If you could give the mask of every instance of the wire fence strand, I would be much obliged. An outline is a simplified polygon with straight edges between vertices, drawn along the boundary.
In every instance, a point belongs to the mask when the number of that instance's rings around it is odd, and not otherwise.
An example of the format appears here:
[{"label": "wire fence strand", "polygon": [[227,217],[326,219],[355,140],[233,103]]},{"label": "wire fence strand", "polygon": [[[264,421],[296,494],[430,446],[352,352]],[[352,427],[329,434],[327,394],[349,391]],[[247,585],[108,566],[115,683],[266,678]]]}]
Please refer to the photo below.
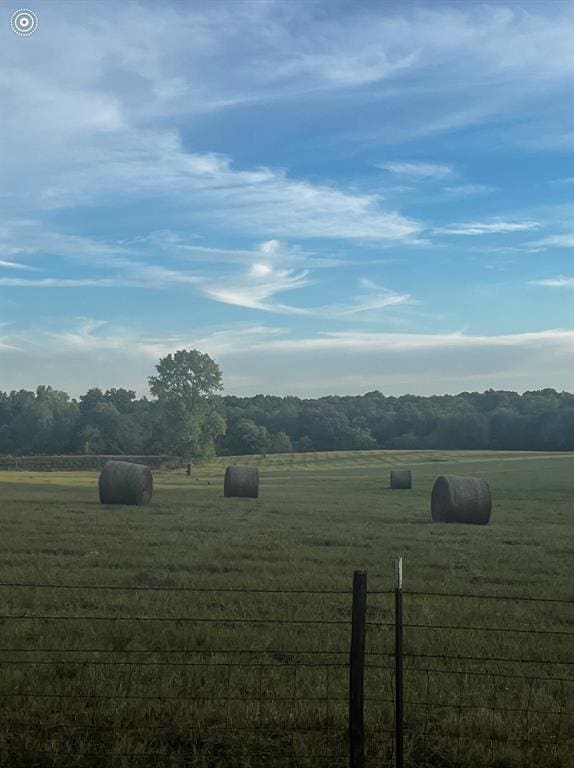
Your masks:
[{"label": "wire fence strand", "polygon": [[[152,759],[174,768],[209,765],[292,766],[348,765],[349,650],[351,589],[96,585],[1,582],[0,588],[15,590],[0,617],[0,766],[33,766],[35,760],[49,760],[52,768],[133,758],[139,765]],[[440,764],[493,766],[574,768],[574,684],[571,639],[574,633],[573,599],[404,590],[404,664],[407,755],[412,764]],[[388,629],[396,626],[392,604],[369,604],[365,678],[367,765],[388,768],[393,764],[392,734],[395,709],[395,652]],[[78,606],[90,611],[73,613],[75,599],[44,606],[42,595],[59,589],[79,592]],[[508,625],[496,626],[500,601],[520,603],[523,607]],[[461,613],[459,599],[478,600],[482,608]],[[156,597],[145,603],[145,594],[162,593],[161,614],[154,614]],[[107,593],[137,593],[132,605],[120,598],[106,597]],[[538,751],[552,750],[552,762],[542,763]],[[390,596],[394,590],[369,590],[368,596]],[[458,623],[448,621],[449,597]],[[213,599],[218,593],[231,595],[225,604]],[[81,600],[83,590],[90,591],[90,599]]]}]

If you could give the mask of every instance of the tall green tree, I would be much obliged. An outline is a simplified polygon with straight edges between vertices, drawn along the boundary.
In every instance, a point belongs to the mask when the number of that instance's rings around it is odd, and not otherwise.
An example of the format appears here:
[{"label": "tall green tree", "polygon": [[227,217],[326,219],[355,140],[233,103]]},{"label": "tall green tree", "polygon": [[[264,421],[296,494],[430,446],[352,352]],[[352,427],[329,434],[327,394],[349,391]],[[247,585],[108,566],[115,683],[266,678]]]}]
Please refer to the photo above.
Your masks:
[{"label": "tall green tree", "polygon": [[180,350],[161,359],[156,366],[157,375],[149,378],[150,393],[156,398],[156,429],[154,437],[155,444],[167,453],[177,453],[185,458],[206,457],[215,454],[215,440],[225,433],[226,423],[217,394],[223,388],[220,368],[210,356],[195,350]]}]

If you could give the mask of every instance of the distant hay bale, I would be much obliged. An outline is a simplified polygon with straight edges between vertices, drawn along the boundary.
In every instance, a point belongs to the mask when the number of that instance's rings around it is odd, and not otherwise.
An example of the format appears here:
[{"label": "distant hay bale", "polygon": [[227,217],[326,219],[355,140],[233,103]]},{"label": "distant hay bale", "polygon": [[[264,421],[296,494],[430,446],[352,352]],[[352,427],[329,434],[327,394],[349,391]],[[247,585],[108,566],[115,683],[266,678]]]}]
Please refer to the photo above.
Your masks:
[{"label": "distant hay bale", "polygon": [[241,465],[232,465],[227,467],[225,474],[224,485],[224,497],[232,497],[257,498],[259,489],[259,472],[257,467]]},{"label": "distant hay bale", "polygon": [[390,485],[391,489],[412,489],[412,473],[410,469],[395,469],[390,471]]},{"label": "distant hay bale", "polygon": [[455,522],[485,525],[489,523],[492,506],[492,499],[489,485],[481,478],[445,475],[437,478],[433,487],[431,498],[431,514],[434,522]]},{"label": "distant hay bale", "polygon": [[99,491],[100,503],[107,504],[144,505],[150,501],[153,493],[153,478],[150,468],[144,465],[130,462],[110,460],[105,463],[99,478]]}]

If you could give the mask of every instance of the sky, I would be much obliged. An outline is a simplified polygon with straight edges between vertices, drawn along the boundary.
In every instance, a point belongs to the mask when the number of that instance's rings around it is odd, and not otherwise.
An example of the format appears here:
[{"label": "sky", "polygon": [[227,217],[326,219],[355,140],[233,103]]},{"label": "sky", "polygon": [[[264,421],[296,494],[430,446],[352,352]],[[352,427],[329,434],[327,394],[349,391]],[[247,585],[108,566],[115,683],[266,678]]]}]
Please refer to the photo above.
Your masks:
[{"label": "sky", "polygon": [[143,395],[159,358],[175,350],[196,348],[211,355],[221,366],[226,393],[314,396],[381,391],[385,395],[454,393],[492,388],[522,391],[546,387],[574,391],[574,109],[574,4],[567,2],[343,2],[339,0],[210,0],[169,3],[98,0],[37,0],[29,7],[39,22],[32,35],[15,35],[9,22],[19,6],[0,0],[0,96],[4,106],[0,132],[0,391],[48,384],[77,396],[91,387],[127,387]]}]

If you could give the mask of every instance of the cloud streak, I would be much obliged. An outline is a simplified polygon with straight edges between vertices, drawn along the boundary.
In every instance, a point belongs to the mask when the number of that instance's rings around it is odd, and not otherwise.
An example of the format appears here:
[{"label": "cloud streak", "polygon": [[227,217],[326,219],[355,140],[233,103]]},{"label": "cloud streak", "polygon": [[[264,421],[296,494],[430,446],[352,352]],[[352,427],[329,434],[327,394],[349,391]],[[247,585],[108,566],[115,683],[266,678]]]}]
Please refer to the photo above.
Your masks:
[{"label": "cloud streak", "polygon": [[[0,285],[9,288],[52,289],[95,288],[99,289],[122,288],[161,290],[176,287],[189,287],[202,296],[213,301],[238,307],[280,314],[302,315],[335,319],[363,315],[404,303],[412,303],[411,297],[377,286],[373,281],[364,280],[359,283],[366,291],[346,303],[332,305],[299,307],[277,301],[276,297],[283,293],[305,288],[318,282],[311,275],[311,268],[330,268],[348,263],[344,260],[317,256],[314,252],[276,240],[263,241],[253,249],[221,249],[189,244],[186,239],[169,232],[156,232],[119,244],[97,242],[92,239],[66,235],[51,231],[42,231],[37,222],[29,221],[23,226],[7,226],[5,233],[4,250],[22,252],[42,263],[50,256],[50,267],[54,267],[54,256],[66,261],[66,271],[89,264],[98,274],[87,277],[66,275],[34,277],[0,277]],[[150,263],[144,260],[149,254],[157,258],[157,248],[170,259],[179,262],[171,266]],[[226,264],[228,269],[213,276],[213,264]],[[181,261],[197,263],[196,271],[181,268]]]},{"label": "cloud streak", "polygon": [[444,164],[417,162],[404,162],[392,161],[383,163],[379,167],[394,174],[414,179],[429,180],[442,180],[451,178],[455,176],[455,172],[451,166]]},{"label": "cloud streak", "polygon": [[534,241],[527,243],[527,246],[534,248],[543,248],[550,247],[567,248],[574,249],[574,233],[566,233],[564,234],[559,234],[553,235]]},{"label": "cloud streak", "polygon": [[559,277],[535,280],[530,282],[533,285],[548,287],[567,288],[574,288],[574,277],[559,276]]},{"label": "cloud streak", "polygon": [[306,314],[305,310],[283,304],[271,303],[267,301],[277,294],[301,288],[310,284],[310,280],[306,271],[296,273],[292,270],[278,269],[266,263],[253,263],[244,275],[237,277],[203,283],[200,287],[201,292],[206,296],[219,302],[252,309],[291,314]]},{"label": "cloud streak", "polygon": [[407,293],[399,293],[381,286],[369,279],[362,278],[359,282],[363,292],[354,297],[350,302],[328,305],[312,310],[312,314],[327,318],[339,320],[378,316],[381,310],[386,311],[393,307],[408,305],[416,303],[412,296]]},{"label": "cloud streak", "polygon": [[459,332],[443,334],[385,333],[356,333],[352,332],[324,333],[314,338],[272,341],[265,344],[265,348],[286,351],[306,351],[310,350],[321,351],[334,349],[345,350],[408,352],[412,351],[449,348],[454,349],[511,347],[526,347],[544,344],[569,347],[574,343],[574,331],[562,329],[555,329],[546,331],[512,334],[490,335],[470,335]]},{"label": "cloud streak", "polygon": [[[128,386],[142,392],[146,378],[157,359],[178,349],[199,348],[223,363],[227,392],[249,395],[262,391],[279,394],[323,395],[331,393],[359,393],[376,387],[397,395],[409,391],[430,394],[442,391],[456,392],[476,385],[531,388],[543,386],[550,370],[559,385],[566,388],[571,372],[574,330],[554,329],[523,333],[483,335],[460,332],[432,333],[385,333],[343,332],[294,335],[288,328],[248,324],[203,329],[193,332],[159,334],[130,326],[123,326],[80,317],[73,326],[49,331],[36,328],[4,335],[2,353],[8,361],[17,358],[20,374],[13,386],[37,386],[37,368],[50,360],[53,385],[80,393],[92,386]],[[7,365],[4,386],[12,386],[12,369]],[[75,373],[71,379],[65,368],[72,360]]]},{"label": "cloud streak", "polygon": [[19,263],[0,259],[0,268],[8,269],[25,270],[32,270],[33,268],[28,265],[23,264]]},{"label": "cloud streak", "polygon": [[[291,337],[287,329],[268,326],[245,326],[239,329],[221,329],[207,334],[173,335],[162,338],[152,337],[128,327],[115,327],[103,321],[83,318],[74,330],[47,333],[35,330],[32,335],[16,334],[9,341],[25,340],[28,344],[45,335],[64,348],[107,349],[121,349],[128,354],[146,351],[152,356],[170,351],[177,345],[205,347],[210,353],[221,355],[233,355],[255,350],[288,353],[339,350],[362,352],[386,351],[407,354],[414,351],[448,349],[476,349],[554,347],[571,353],[574,342],[574,330],[558,328],[532,332],[505,334],[470,334],[459,331],[444,333],[398,333],[345,331],[341,332],[322,332],[311,336]],[[232,343],[227,343],[227,337],[234,339]]]},{"label": "cloud streak", "polygon": [[451,225],[446,227],[439,227],[434,230],[437,234],[472,236],[486,235],[491,234],[504,234],[534,230],[540,228],[541,224],[537,222],[531,221],[515,222],[499,220],[479,222],[471,222]]},{"label": "cloud streak", "polygon": [[233,231],[262,236],[412,242],[424,228],[420,223],[395,211],[384,209],[381,195],[349,191],[332,184],[317,184],[301,179],[292,178],[284,171],[267,167],[235,169],[230,158],[220,155],[191,153],[182,148],[180,137],[173,133],[135,133],[119,147],[93,152],[93,170],[87,178],[83,171],[63,170],[57,183],[44,190],[41,204],[49,209],[65,208],[80,203],[88,204],[114,197],[123,203],[133,199],[185,201],[192,206],[196,220]]}]

